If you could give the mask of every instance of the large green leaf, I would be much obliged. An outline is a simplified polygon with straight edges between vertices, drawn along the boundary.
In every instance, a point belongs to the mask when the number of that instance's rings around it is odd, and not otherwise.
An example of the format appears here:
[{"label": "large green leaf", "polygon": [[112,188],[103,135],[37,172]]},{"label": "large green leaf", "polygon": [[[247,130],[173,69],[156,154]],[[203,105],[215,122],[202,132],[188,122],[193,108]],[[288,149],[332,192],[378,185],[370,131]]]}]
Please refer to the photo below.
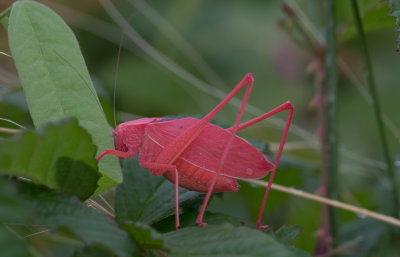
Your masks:
[{"label": "large green leaf", "polygon": [[[161,176],[152,176],[147,169],[141,168],[136,157],[129,159],[123,161],[123,170],[124,182],[118,186],[116,193],[115,205],[116,211],[116,218],[119,223],[127,221],[139,221],[151,224],[160,220],[173,213],[175,206],[174,185]],[[193,199],[199,196],[199,193],[181,188],[179,190],[179,199],[180,203]]]},{"label": "large green leaf", "polygon": [[135,253],[135,249],[126,232],[120,230],[115,222],[103,213],[93,209],[86,207],[75,197],[67,197],[57,193],[38,189],[35,187],[25,185],[22,190],[27,199],[27,203],[31,208],[35,214],[35,220],[36,224],[44,225],[53,230],[60,231],[68,231],[74,234],[88,246],[100,246],[108,249],[118,256],[123,257],[131,256]]},{"label": "large green leaf", "polygon": [[[208,225],[217,224],[229,223],[236,226],[243,224],[243,220],[239,219],[239,218],[222,213],[214,213],[207,210],[204,215],[204,219]],[[181,227],[197,226],[196,220],[198,215],[198,210],[189,209],[184,204],[183,208],[183,212],[180,216],[180,223]],[[152,225],[154,227],[160,232],[169,232],[175,230],[175,225],[174,216],[170,216]]]},{"label": "large green leaf", "polygon": [[93,246],[91,247],[84,247],[84,248],[77,251],[73,256],[74,257],[112,257],[114,256],[110,253],[105,251],[105,250],[98,247],[93,247]]},{"label": "large green leaf", "polygon": [[[97,154],[100,154],[103,150],[113,148],[113,144],[108,125],[94,89],[77,41],[71,30],[58,15],[43,5],[33,1],[16,1],[13,6],[10,17],[8,30],[9,34],[9,45],[18,71],[19,77],[25,92],[30,113],[37,129],[45,123],[67,117],[76,116],[80,124],[92,135],[94,144],[98,146]],[[98,192],[103,191],[122,181],[122,175],[118,161],[115,156],[106,156],[99,164],[100,172],[104,175],[99,182],[100,186]]]},{"label": "large green leaf", "polygon": [[269,256],[280,257],[303,256],[311,256],[301,251],[279,243],[270,236],[256,229],[252,229],[245,227],[234,227],[228,223],[222,225],[212,225],[202,228],[195,227],[185,228],[180,231],[172,232],[165,234],[164,237],[166,244],[172,251],[171,256],[206,256],[211,257],[216,256],[221,257],[225,256],[262,257]]},{"label": "large green leaf", "polygon": [[77,119],[70,119],[72,120],[62,121],[60,126],[53,124],[48,125],[45,129],[44,133],[36,133],[29,131],[24,131],[16,135],[15,141],[5,141],[0,151],[0,159],[2,171],[7,174],[25,177],[54,189],[58,189],[67,194],[77,195],[82,200],[89,198],[95,190],[100,176],[97,170],[97,164],[95,160],[96,148],[92,143],[90,135],[82,128],[78,124]]}]

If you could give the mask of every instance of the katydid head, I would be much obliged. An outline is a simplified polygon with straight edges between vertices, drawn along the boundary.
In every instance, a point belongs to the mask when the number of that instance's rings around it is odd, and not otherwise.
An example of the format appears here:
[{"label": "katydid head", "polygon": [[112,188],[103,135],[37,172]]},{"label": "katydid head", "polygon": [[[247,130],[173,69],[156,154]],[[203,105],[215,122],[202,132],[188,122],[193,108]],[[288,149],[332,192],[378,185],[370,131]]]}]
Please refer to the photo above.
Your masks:
[{"label": "katydid head", "polygon": [[158,120],[161,118],[142,118],[140,119],[134,120],[122,123],[117,126],[112,135],[114,139],[115,150],[121,151],[129,153],[129,155],[133,157],[139,151],[139,147],[142,145],[145,131],[145,127],[150,123]]}]

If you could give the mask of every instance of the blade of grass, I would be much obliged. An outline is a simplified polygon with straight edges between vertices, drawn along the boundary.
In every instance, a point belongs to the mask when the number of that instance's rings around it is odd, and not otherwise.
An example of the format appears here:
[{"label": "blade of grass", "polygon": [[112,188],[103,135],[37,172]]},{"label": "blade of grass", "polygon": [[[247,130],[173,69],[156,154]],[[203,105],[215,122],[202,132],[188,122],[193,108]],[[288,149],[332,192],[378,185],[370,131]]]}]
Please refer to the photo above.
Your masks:
[{"label": "blade of grass", "polygon": [[357,30],[361,43],[361,50],[365,60],[365,73],[370,93],[372,100],[372,104],[374,111],[375,116],[378,127],[379,134],[382,146],[384,158],[387,166],[388,177],[391,183],[391,189],[393,200],[393,209],[388,212],[395,217],[399,217],[399,205],[398,192],[399,192],[396,180],[393,162],[390,152],[388,142],[383,123],[380,104],[376,88],[371,59],[369,53],[362,22],[360,16],[359,11],[358,4],[356,0],[351,0],[352,9],[355,22]]},{"label": "blade of grass", "polygon": [[153,24],[165,38],[167,38],[170,42],[174,44],[177,50],[183,53],[187,60],[191,62],[194,67],[212,84],[217,85],[222,85],[226,87],[226,85],[223,80],[207,63],[204,59],[185,39],[174,27],[170,24],[149,4],[145,1],[141,0],[127,0],[131,4],[147,18],[149,22]]}]

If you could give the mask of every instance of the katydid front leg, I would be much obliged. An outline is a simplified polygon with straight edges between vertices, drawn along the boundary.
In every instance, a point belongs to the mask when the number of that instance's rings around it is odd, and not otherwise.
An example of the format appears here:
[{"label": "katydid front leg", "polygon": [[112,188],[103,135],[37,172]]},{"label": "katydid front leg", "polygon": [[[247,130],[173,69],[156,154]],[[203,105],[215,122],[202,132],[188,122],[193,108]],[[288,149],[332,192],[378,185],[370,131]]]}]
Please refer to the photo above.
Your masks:
[{"label": "katydid front leg", "polygon": [[126,159],[129,158],[133,157],[133,155],[128,152],[125,152],[112,149],[107,149],[101,154],[97,157],[97,161],[99,161],[106,155],[114,155],[118,157]]}]

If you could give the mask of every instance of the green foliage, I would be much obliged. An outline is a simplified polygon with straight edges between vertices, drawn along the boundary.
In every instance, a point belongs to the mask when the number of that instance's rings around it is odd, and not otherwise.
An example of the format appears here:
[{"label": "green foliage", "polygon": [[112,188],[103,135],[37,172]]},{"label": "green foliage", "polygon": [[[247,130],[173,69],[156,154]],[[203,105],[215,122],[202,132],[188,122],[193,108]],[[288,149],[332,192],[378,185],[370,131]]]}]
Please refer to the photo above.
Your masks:
[{"label": "green foliage", "polygon": [[[304,252],[286,244],[292,238],[294,229],[289,229],[283,233],[264,233],[256,229],[228,224],[210,225],[204,228],[194,227],[188,227],[181,230],[163,234],[156,231],[145,223],[128,221],[119,225],[103,213],[84,206],[77,198],[64,195],[54,191],[25,182],[19,182],[18,192],[13,186],[11,181],[7,182],[0,180],[2,197],[0,203],[7,211],[0,212],[1,221],[9,221],[12,227],[18,222],[46,226],[54,234],[49,241],[44,235],[41,241],[36,239],[32,242],[46,242],[47,248],[36,249],[37,245],[30,245],[6,231],[0,230],[0,243],[9,243],[8,251],[21,251],[24,255],[7,255],[11,256],[28,256],[29,247],[41,256],[51,256],[64,248],[62,256],[127,256],[156,256],[160,253],[164,256],[233,256],[265,256],[265,253],[271,253],[275,256],[310,256]],[[141,182],[148,174],[139,172],[137,177]],[[147,208],[147,202],[141,202],[138,207],[142,209]],[[280,242],[273,238],[281,238]],[[189,207],[185,212],[191,212]],[[147,219],[151,220],[151,217],[142,217]],[[151,212],[145,214],[151,216]],[[80,179],[74,178],[75,182]],[[7,196],[11,194],[12,198]]]},{"label": "green foliage", "polygon": [[[119,223],[124,222],[128,220],[145,222],[151,224],[160,220],[174,213],[175,203],[174,186],[163,177],[152,176],[147,169],[141,168],[136,158],[123,161],[123,170],[124,182],[117,188],[115,201],[117,215],[116,218]],[[182,203],[197,197],[199,193],[181,188],[179,190],[179,202]]]},{"label": "green foliage", "polygon": [[84,247],[84,248],[77,251],[73,257],[112,257],[114,256],[110,253],[100,248],[96,247]]},{"label": "green foliage", "polygon": [[31,218],[31,213],[29,210],[25,209],[21,198],[17,194],[17,190],[13,185],[2,178],[0,178],[0,244],[0,248],[2,252],[2,256],[23,257],[32,256],[30,253],[27,242],[24,241],[17,237],[9,228],[9,223],[17,222],[24,223],[28,223]]},{"label": "green foliage", "polygon": [[[387,17],[388,9],[386,5],[376,1],[370,3],[370,6],[366,7],[364,6],[363,10],[364,10],[362,18],[364,29],[367,32],[378,29],[389,27],[393,27],[393,19]],[[349,20],[345,23],[344,27],[340,32],[342,40],[346,40],[357,36],[357,31],[356,26],[353,21],[351,13],[349,15]],[[346,4],[348,8],[348,3],[343,3],[343,5]],[[340,6],[336,9],[341,10]]]},{"label": "green foliage", "polygon": [[285,244],[289,244],[291,240],[292,240],[298,236],[302,230],[302,228],[296,225],[290,226],[289,227],[285,225],[284,225],[274,232],[273,231],[273,234],[271,230],[266,231],[269,233],[278,241]]},{"label": "green foliage", "polygon": [[[304,255],[298,255],[290,250],[290,248],[284,246],[276,241],[271,237],[260,231],[244,227],[235,227],[229,224],[223,224],[221,225],[210,225],[204,228],[192,227],[173,232],[167,233],[164,237],[167,244],[173,248],[172,256],[244,256],[267,256],[270,254],[277,257],[290,256],[302,256]],[[303,256],[308,256],[308,253]]]},{"label": "green foliage", "polygon": [[66,121],[62,121],[59,126],[53,124],[47,125],[42,134],[29,131],[24,131],[16,135],[14,140],[4,142],[3,146],[0,150],[1,170],[6,174],[25,177],[54,189],[58,189],[67,194],[71,194],[76,195],[83,200],[89,198],[95,191],[100,175],[97,170],[97,164],[95,160],[95,156],[97,148],[92,143],[90,135],[82,128],[78,124],[77,119],[73,119]]},{"label": "green foliage", "polygon": [[[72,116],[77,117],[80,124],[91,134],[94,144],[98,146],[97,154],[108,148],[113,148],[110,130],[92,84],[77,41],[71,30],[58,15],[46,7],[34,1],[17,1],[12,8],[8,26],[10,47],[27,100],[30,113],[36,127],[39,128],[48,122]],[[100,179],[98,192],[103,191],[122,181],[121,173],[116,157],[108,156],[99,163],[100,172],[105,176]]]},{"label": "green foliage", "polygon": [[[175,231],[174,185],[162,177],[155,177],[139,166],[137,159],[124,160],[122,173],[116,157],[107,156],[97,165],[95,158],[104,149],[113,148],[108,122],[113,123],[113,107],[102,86],[113,85],[115,78],[115,62],[117,50],[95,38],[96,42],[78,27],[91,29],[108,40],[118,42],[120,30],[103,20],[92,19],[87,23],[84,16],[74,16],[74,10],[67,13],[60,9],[60,14],[73,20],[72,24],[79,34],[79,45],[71,30],[57,14],[35,1],[20,1],[0,13],[0,22],[8,29],[9,45],[18,71],[19,81],[1,81],[0,96],[0,117],[9,118],[30,128],[28,108],[37,131],[26,130],[12,137],[2,131],[0,150],[0,242],[1,256],[70,257],[155,256],[311,256],[298,247],[311,252],[318,237],[320,205],[272,190],[263,219],[272,228],[262,233],[253,226],[265,188],[253,188],[250,184],[241,182],[241,191],[213,195],[204,218],[209,225],[203,229],[196,226],[196,218],[204,195],[180,188],[180,231]],[[282,2],[268,1],[233,1],[229,6],[211,1],[155,1],[151,3],[197,49],[213,69],[203,73],[199,65],[203,61],[190,53],[190,47],[179,47],[179,35],[172,33],[167,43],[164,37],[169,28],[151,20],[145,8],[139,8],[143,1],[136,1],[137,9],[131,20],[140,35],[172,60],[164,63],[160,62],[155,51],[155,61],[167,66],[168,73],[145,60],[122,53],[118,74],[117,113],[122,110],[134,113],[134,117],[145,115],[160,117],[165,114],[177,116],[186,113],[200,117],[218,103],[219,91],[198,91],[202,86],[222,84],[219,89],[227,92],[247,70],[255,72],[256,82],[244,120],[250,119],[289,99],[296,105],[295,123],[304,127],[291,126],[289,142],[279,165],[275,182],[300,188],[310,192],[317,192],[320,185],[319,176],[320,152],[315,150],[315,116],[307,102],[313,93],[309,78],[304,79],[304,68],[311,58],[298,57],[298,50],[281,38],[275,27],[276,20],[284,16],[278,11]],[[381,166],[370,165],[379,159],[379,149],[374,142],[372,124],[361,124],[366,109],[346,84],[338,94],[344,98],[341,113],[357,128],[341,127],[342,146],[340,172],[347,175],[339,193],[343,200],[383,212],[392,205],[388,180],[382,177]],[[348,252],[354,256],[397,256],[399,232],[383,223],[342,212],[338,248],[329,250]],[[286,0],[295,15],[285,10],[298,39],[314,60],[323,58],[325,43],[323,39],[325,18],[321,13],[322,1]],[[337,34],[344,45],[340,45],[339,57],[350,66],[357,80],[361,66],[357,56],[356,31],[348,0],[337,0],[336,4]],[[382,28],[399,28],[399,1],[358,0],[364,29],[367,33]],[[273,120],[274,126],[258,126],[240,133],[272,160],[282,132],[274,127],[281,121]],[[376,71],[389,96],[396,100],[397,80],[389,67],[398,67],[398,61],[382,64]],[[83,204],[88,197],[111,188],[118,184],[117,188],[103,194],[112,207],[105,206],[108,216],[91,200],[98,200],[98,196]],[[227,106],[214,121],[219,124],[231,124],[238,111]],[[80,44],[90,64],[91,75],[99,82],[94,89],[79,46]],[[117,9],[132,13],[127,2],[120,2]],[[352,146],[352,140],[364,134],[368,139]],[[120,112],[118,116],[125,120],[133,119],[129,114]],[[171,75],[170,68],[187,82],[182,82]],[[339,82],[346,83],[345,70],[341,70]],[[391,34],[386,33],[388,39],[379,37],[379,44],[390,41]],[[352,158],[363,151],[372,152],[358,159]],[[126,38],[124,45],[137,51]],[[199,87],[195,89],[186,87],[192,82]],[[382,53],[371,47],[372,52],[381,57]],[[29,178],[31,182],[23,182],[17,177]],[[391,106],[395,117],[398,106]],[[93,16],[100,12],[97,6]],[[1,127],[9,127],[3,121]]]},{"label": "green foliage", "polygon": [[389,2],[389,16],[393,17],[396,19],[395,26],[395,30],[396,32],[400,32],[400,1],[398,0],[392,0],[390,1]]},{"label": "green foliage", "polygon": [[85,243],[85,245],[100,245],[108,249],[118,256],[131,256],[135,249],[129,240],[127,234],[118,228],[117,224],[103,213],[86,207],[74,197],[67,197],[55,192],[47,191],[27,186],[23,188],[27,201],[27,205],[32,209],[35,214],[35,224],[43,224],[55,231],[64,232],[70,232]]},{"label": "green foliage", "polygon": [[21,257],[29,257],[33,256],[30,252],[28,246],[28,244],[20,239],[14,234],[6,229],[4,226],[0,227],[0,246],[2,250],[2,255],[4,256]]},{"label": "green foliage", "polygon": [[121,228],[125,230],[133,240],[135,240],[142,249],[142,251],[151,250],[157,250],[170,251],[166,246],[162,235],[156,231],[151,227],[145,223],[135,222],[128,222],[121,225]]}]

